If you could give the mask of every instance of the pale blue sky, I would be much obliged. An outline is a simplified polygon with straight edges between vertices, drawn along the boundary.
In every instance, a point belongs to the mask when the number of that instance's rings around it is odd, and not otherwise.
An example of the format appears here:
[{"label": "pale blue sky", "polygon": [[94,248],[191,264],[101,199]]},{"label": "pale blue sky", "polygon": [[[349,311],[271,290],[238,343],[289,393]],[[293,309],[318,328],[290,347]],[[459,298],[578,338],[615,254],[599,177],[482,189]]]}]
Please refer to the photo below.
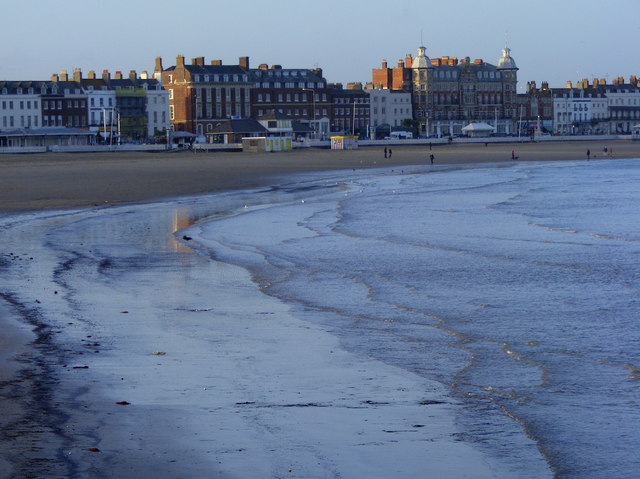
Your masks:
[{"label": "pale blue sky", "polygon": [[249,56],[253,68],[262,63],[279,64],[286,68],[322,67],[328,82],[371,81],[371,68],[378,68],[384,58],[393,66],[408,53],[415,55],[422,38],[430,57],[450,56],[480,58],[494,65],[499,58],[506,39],[519,68],[519,91],[523,91],[528,80],[548,81],[552,87],[563,87],[566,81],[588,78],[640,75],[640,50],[637,45],[640,28],[640,0],[620,0],[608,4],[601,0],[528,1],[522,0],[451,0],[447,1],[361,0],[303,2],[299,0],[182,0],[112,0],[105,2],[33,0],[22,4],[11,2],[3,8],[0,36],[0,80],[44,80],[63,69],[81,68],[86,77],[89,70],[152,71],[155,57],[162,56],[165,67],[174,65],[176,54],[184,54],[188,62],[193,57],[204,56],[206,61],[219,58],[226,64],[236,64],[239,56]]}]

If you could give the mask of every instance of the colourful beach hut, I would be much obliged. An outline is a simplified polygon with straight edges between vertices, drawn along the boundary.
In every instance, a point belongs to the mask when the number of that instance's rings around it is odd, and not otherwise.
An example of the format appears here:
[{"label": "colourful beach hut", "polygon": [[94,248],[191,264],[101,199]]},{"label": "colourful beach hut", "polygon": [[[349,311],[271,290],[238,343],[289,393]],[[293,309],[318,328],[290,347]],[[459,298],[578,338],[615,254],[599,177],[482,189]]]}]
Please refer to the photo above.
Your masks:
[{"label": "colourful beach hut", "polygon": [[358,136],[330,136],[331,144],[331,149],[336,150],[351,150],[358,149]]}]

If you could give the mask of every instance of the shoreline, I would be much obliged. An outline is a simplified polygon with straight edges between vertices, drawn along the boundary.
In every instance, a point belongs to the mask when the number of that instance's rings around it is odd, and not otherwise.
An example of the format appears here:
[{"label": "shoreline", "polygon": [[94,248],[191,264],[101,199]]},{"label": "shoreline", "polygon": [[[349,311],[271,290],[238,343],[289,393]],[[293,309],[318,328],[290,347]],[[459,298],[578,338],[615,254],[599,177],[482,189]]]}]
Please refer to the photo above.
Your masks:
[{"label": "shoreline", "polygon": [[[366,147],[356,150],[347,151],[312,149],[281,153],[199,152],[139,153],[135,152],[107,153],[61,153],[0,155],[0,213],[107,206],[117,204],[129,204],[219,192],[267,186],[292,173],[428,165],[430,153],[435,157],[434,166],[446,164],[478,164],[492,162],[512,162],[512,151],[519,161],[587,160],[586,153],[589,149],[593,160],[607,159],[640,158],[640,143],[629,140],[616,141],[524,143],[513,144],[483,143],[422,146],[394,146],[392,158],[384,158],[383,147]],[[604,148],[614,153],[605,157]]]},{"label": "shoreline", "polygon": [[[25,312],[34,296],[52,336],[32,342],[31,362],[21,373],[22,396],[14,398],[24,408],[17,436],[3,443],[0,457],[7,457],[16,468],[12,476],[0,459],[0,479],[46,471],[57,477],[99,477],[107,470],[119,477],[242,477],[248,471],[262,477],[277,477],[296,471],[291,477],[316,477],[306,469],[342,470],[347,477],[383,477],[374,473],[393,463],[400,469],[420,466],[420,471],[445,471],[451,468],[486,479],[495,479],[479,452],[457,439],[452,410],[457,404],[443,395],[442,386],[389,365],[347,351],[325,328],[300,320],[287,304],[262,292],[246,269],[213,260],[186,247],[151,261],[148,269],[139,263],[140,248],[129,240],[140,239],[148,256],[162,250],[175,227],[167,202],[142,208],[124,206],[114,215],[108,209],[87,214],[81,210],[59,217],[55,211],[20,225],[6,240],[25,233],[31,238],[28,245],[18,241],[10,247],[32,250],[35,260],[25,272],[29,285],[14,274],[7,279],[10,289],[25,285],[20,295]],[[89,240],[72,246],[74,236],[96,227],[103,228],[96,244]],[[92,264],[66,262],[64,252],[75,251]],[[372,462],[342,454],[350,446]],[[177,284],[183,284],[179,294],[157,295],[157,291],[168,291]],[[55,239],[71,241],[60,249],[49,243]],[[24,457],[19,446],[34,443]],[[131,212],[123,224],[121,210]],[[118,280],[104,280],[113,274]],[[95,244],[101,253],[92,253]]]}]

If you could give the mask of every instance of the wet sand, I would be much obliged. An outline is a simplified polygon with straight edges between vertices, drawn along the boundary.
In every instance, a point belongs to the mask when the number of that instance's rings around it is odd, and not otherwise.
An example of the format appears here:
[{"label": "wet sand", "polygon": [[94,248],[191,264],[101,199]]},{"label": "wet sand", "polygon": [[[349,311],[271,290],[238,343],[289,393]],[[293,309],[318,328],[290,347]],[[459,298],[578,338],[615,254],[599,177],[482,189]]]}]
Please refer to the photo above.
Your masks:
[{"label": "wet sand", "polygon": [[284,153],[194,152],[187,151],[154,153],[55,153],[24,155],[0,155],[0,211],[19,211],[99,206],[136,202],[261,186],[272,183],[284,175],[309,171],[370,168],[393,166],[429,164],[429,154],[434,154],[434,164],[449,164],[512,161],[511,156],[514,151],[518,161],[586,160],[586,151],[591,150],[591,159],[603,159],[605,147],[615,152],[609,158],[640,158],[640,142],[625,141],[607,142],[574,141],[560,142],[488,144],[478,143],[428,146],[392,146],[392,158],[384,158],[383,147],[365,147],[352,151],[307,149]]}]

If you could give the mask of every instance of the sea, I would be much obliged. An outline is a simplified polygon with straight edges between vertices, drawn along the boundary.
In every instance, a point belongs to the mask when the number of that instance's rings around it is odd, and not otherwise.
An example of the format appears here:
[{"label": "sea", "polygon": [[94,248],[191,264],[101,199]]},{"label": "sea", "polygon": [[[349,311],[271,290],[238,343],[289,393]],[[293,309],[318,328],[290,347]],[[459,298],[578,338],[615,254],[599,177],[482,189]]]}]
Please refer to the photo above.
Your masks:
[{"label": "sea", "polygon": [[395,168],[365,175],[308,180],[257,193],[255,201],[223,216],[200,220],[196,230],[213,256],[248,268],[265,293],[295,305],[298,316],[327,327],[347,348],[442,383],[462,405],[457,421],[461,436],[508,469],[513,477],[536,477],[541,456],[557,479],[640,478],[640,187],[640,160],[613,161],[495,164],[484,167],[434,167],[412,171]]},{"label": "sea", "polygon": [[[441,384],[455,409],[458,438],[482,453],[499,477],[585,479],[640,477],[640,246],[640,159],[617,160],[441,165],[308,173],[285,177],[268,187],[137,206],[98,209],[86,212],[3,219],[1,232],[28,247],[37,230],[57,266],[56,277],[75,282],[68,273],[90,257],[101,257],[100,270],[108,274],[119,263],[118,250],[126,251],[129,268],[140,268],[155,261],[153,254],[195,251],[200,257],[242,267],[262,292],[288,304],[295,317],[332,333],[346,350]],[[5,277],[6,298],[22,301],[11,292],[19,291],[30,266],[21,266],[17,273]],[[5,262],[28,264],[27,249],[5,257]],[[52,316],[66,317],[62,306],[53,304]]]}]

